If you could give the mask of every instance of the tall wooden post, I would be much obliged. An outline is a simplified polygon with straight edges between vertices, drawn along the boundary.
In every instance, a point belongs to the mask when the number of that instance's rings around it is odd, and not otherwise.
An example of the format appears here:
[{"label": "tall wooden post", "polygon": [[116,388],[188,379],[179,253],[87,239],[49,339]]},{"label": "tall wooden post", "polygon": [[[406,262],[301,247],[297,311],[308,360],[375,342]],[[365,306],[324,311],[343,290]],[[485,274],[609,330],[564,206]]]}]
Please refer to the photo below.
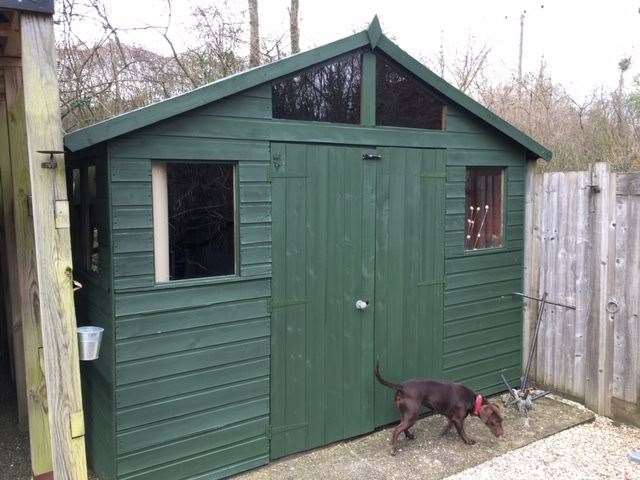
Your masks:
[{"label": "tall wooden post", "polygon": [[2,271],[2,283],[6,321],[10,338],[11,358],[16,391],[18,411],[18,424],[23,431],[28,429],[28,414],[25,375],[25,367],[23,345],[21,305],[19,298],[19,281],[16,250],[17,252],[14,210],[13,180],[10,155],[10,146],[8,126],[7,106],[5,94],[5,79],[4,68],[13,63],[0,60],[0,154],[0,181],[2,192],[2,209],[0,213],[2,217],[2,227],[0,231],[1,243],[0,267]]},{"label": "tall wooden post", "polygon": [[8,255],[14,263],[18,307],[14,321],[20,323],[23,344],[24,368],[25,375],[32,470],[36,476],[52,472],[51,445],[48,416],[47,393],[43,369],[40,360],[42,341],[38,295],[38,288],[34,233],[29,204],[31,189],[27,144],[22,76],[20,66],[4,67],[6,106],[6,114],[9,142],[9,153],[5,160],[10,162],[10,166],[2,169],[11,173],[11,191],[13,207],[15,238],[14,249]]},{"label": "tall wooden post", "polygon": [[585,367],[586,371],[585,392],[586,406],[603,415],[611,415],[611,395],[613,364],[613,319],[607,310],[608,292],[612,291],[615,257],[615,250],[609,247],[615,245],[615,213],[616,177],[610,173],[608,164],[603,162],[591,165],[591,205],[592,223],[590,256],[593,270],[591,273],[592,283],[590,314],[587,325]]},{"label": "tall wooden post", "polygon": [[0,150],[3,154],[0,158],[0,174],[2,185],[2,236],[3,246],[2,265],[3,271],[2,278],[4,294],[5,311],[11,342],[11,357],[17,397],[18,417],[20,428],[25,431],[28,425],[27,400],[25,381],[25,371],[22,334],[21,305],[19,298],[19,286],[17,269],[16,240],[16,234],[14,226],[14,202],[12,172],[10,157],[10,150],[8,116],[5,82],[5,69],[19,68],[19,26],[18,15],[2,11],[5,22],[0,23],[0,42],[3,46],[0,50]]},{"label": "tall wooden post", "polygon": [[69,212],[66,188],[64,159],[60,154],[56,159],[57,167],[43,168],[43,164],[50,161],[49,155],[37,151],[63,149],[56,66],[53,21],[51,16],[22,12],[20,19],[25,116],[32,197],[32,206],[41,322],[43,341],[43,352],[48,401],[54,478],[68,480],[86,480],[87,476],[83,414],[73,292],[72,264],[69,225]]}]

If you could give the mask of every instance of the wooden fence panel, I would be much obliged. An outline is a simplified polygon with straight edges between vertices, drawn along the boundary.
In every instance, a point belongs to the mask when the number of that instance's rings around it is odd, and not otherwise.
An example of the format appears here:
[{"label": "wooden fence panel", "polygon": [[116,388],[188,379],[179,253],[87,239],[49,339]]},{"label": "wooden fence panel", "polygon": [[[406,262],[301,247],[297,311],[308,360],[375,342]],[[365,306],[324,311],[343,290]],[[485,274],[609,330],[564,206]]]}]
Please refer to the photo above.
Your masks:
[{"label": "wooden fence panel", "polygon": [[[640,423],[640,174],[611,174],[606,164],[595,164],[591,171],[533,174],[529,176],[527,207],[525,287],[528,293],[540,297],[546,292],[550,300],[576,306],[575,310],[549,305],[545,309],[534,362],[533,377],[539,383],[578,400],[602,414],[614,416],[633,423]],[[525,339],[530,336],[538,310],[538,303],[529,301],[525,309]]]},{"label": "wooden fence panel", "polygon": [[[616,201],[616,223],[614,287],[609,299],[608,308],[614,319],[613,381],[612,390],[612,413],[620,418],[632,417],[635,409],[637,421],[640,415],[640,344],[640,187],[634,190],[628,187],[634,182],[622,182],[619,186]],[[640,174],[635,177],[635,184],[640,186]],[[630,175],[626,175],[624,180],[633,180]]]}]

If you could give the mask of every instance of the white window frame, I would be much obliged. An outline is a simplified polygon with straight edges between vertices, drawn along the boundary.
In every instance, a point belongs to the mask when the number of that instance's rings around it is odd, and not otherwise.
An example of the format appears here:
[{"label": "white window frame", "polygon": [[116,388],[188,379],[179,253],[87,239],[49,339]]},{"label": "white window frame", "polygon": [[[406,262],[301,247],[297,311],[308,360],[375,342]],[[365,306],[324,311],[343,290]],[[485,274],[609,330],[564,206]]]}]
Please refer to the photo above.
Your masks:
[{"label": "white window frame", "polygon": [[152,185],[154,248],[155,280],[158,283],[168,282],[170,280],[169,261],[169,238],[168,205],[167,168],[167,163],[162,161],[152,163]]}]

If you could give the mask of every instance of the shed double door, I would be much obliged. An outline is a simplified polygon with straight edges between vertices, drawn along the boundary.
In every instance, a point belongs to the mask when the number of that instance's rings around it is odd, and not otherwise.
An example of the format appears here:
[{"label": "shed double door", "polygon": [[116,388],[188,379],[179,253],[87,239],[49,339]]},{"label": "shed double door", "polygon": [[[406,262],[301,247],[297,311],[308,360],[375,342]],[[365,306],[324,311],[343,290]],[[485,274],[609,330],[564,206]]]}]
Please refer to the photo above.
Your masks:
[{"label": "shed double door", "polygon": [[[392,391],[377,384],[372,371],[378,360],[385,375],[394,379],[438,375],[441,352],[444,260],[444,201],[445,163],[443,150],[402,148],[370,148],[307,144],[272,144],[272,233],[273,237],[271,409],[270,435],[272,459],[368,432],[397,418]],[[356,307],[359,299],[367,305],[362,310]]]}]

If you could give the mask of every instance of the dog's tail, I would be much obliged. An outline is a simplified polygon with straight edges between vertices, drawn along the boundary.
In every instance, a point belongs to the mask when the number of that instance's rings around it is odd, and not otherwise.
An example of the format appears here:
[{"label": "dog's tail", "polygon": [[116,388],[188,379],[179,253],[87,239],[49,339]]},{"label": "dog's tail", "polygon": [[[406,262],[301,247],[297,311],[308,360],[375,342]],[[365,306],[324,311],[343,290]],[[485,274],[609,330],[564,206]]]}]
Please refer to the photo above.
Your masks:
[{"label": "dog's tail", "polygon": [[390,388],[398,391],[402,391],[403,389],[402,385],[393,383],[386,380],[382,378],[381,373],[380,375],[379,365],[377,362],[374,370],[374,374],[378,381],[383,385]]}]

